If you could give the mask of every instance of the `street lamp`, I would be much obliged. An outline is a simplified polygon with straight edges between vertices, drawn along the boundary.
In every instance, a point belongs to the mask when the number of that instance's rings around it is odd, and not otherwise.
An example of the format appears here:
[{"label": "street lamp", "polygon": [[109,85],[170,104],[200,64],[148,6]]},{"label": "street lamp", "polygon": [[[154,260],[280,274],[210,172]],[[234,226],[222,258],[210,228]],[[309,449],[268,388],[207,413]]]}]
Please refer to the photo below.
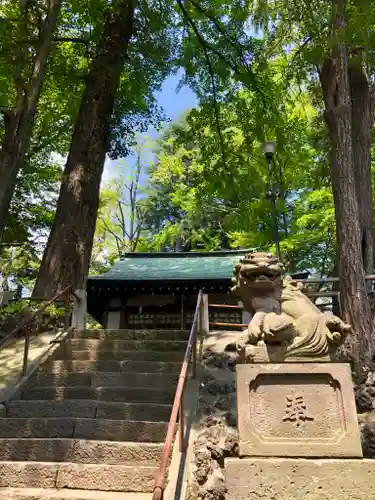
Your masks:
[{"label": "street lamp", "polygon": [[269,188],[267,195],[271,202],[272,212],[274,224],[274,237],[276,248],[276,255],[279,260],[281,254],[280,247],[278,225],[277,213],[276,206],[276,202],[278,195],[274,190],[273,186],[272,165],[272,161],[274,154],[276,150],[276,142],[270,141],[265,141],[262,146],[262,150],[268,162]]}]

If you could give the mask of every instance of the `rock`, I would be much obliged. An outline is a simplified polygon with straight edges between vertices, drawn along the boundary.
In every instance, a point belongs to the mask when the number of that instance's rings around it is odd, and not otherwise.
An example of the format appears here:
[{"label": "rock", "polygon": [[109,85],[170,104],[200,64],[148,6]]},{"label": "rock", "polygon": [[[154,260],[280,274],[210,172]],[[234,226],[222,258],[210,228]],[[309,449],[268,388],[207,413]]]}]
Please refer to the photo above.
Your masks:
[{"label": "rock", "polygon": [[366,380],[365,385],[369,387],[370,386],[375,386],[375,373],[373,372],[368,372]]},{"label": "rock", "polygon": [[214,416],[210,416],[203,419],[201,431],[197,435],[193,448],[195,460],[194,459],[192,479],[194,484],[189,485],[188,500],[224,500],[226,492],[225,481],[223,469],[224,465],[224,458],[238,455],[238,434],[236,429],[231,428],[226,424],[225,419]]},{"label": "rock", "polygon": [[202,499],[207,500],[225,500],[226,496],[227,489],[225,485],[223,484],[217,486],[212,490],[206,492],[204,496],[202,496]]},{"label": "rock", "polygon": [[198,500],[200,497],[200,488],[197,483],[193,482],[194,481],[189,481],[189,483],[187,491],[187,499],[185,500]]},{"label": "rock", "polygon": [[227,412],[226,412],[224,416],[226,423],[229,427],[236,427],[237,425],[237,413],[236,409],[232,409]]},{"label": "rock", "polygon": [[229,342],[225,347],[224,351],[227,352],[232,352],[237,353],[237,343],[235,342]]},{"label": "rock", "polygon": [[225,498],[226,489],[225,484],[225,480],[223,472],[217,464],[213,469],[212,473],[208,479],[207,484],[206,482],[205,488],[207,492],[205,499],[220,500]]},{"label": "rock", "polygon": [[201,485],[203,485],[207,480],[208,475],[210,471],[210,468],[208,464],[207,465],[199,467],[195,472],[195,476],[198,484]]},{"label": "rock", "polygon": [[233,372],[235,372],[237,361],[238,363],[238,357],[236,354],[234,357],[234,355],[230,357],[228,361],[228,369]]},{"label": "rock", "polygon": [[198,484],[201,485],[205,483],[209,474],[211,470],[211,455],[209,451],[206,447],[202,447],[195,451],[195,468],[194,475],[196,479]]},{"label": "rock", "polygon": [[202,364],[206,367],[213,367],[217,368],[226,369],[228,366],[228,360],[230,356],[229,355],[220,353],[220,354],[210,352],[203,354]]},{"label": "rock", "polygon": [[222,459],[224,454],[224,449],[218,444],[212,444],[208,443],[207,446],[208,450],[210,451],[211,457],[214,460],[218,461]]},{"label": "rock", "polygon": [[362,449],[364,457],[367,458],[375,458],[375,423],[366,423],[361,425],[360,429]]},{"label": "rock", "polygon": [[373,411],[369,412],[359,414],[357,416],[359,424],[371,423],[375,423],[375,412]]},{"label": "rock", "polygon": [[221,353],[212,352],[208,351],[203,355],[202,362],[203,366],[208,367],[213,367],[221,369],[226,369],[232,371],[234,371],[237,360],[237,354],[232,352],[226,353],[219,352]]},{"label": "rock", "polygon": [[[222,420],[219,418],[215,416],[211,416],[212,415],[209,416],[203,420],[202,424],[204,428],[205,427],[208,428],[216,426],[220,426],[224,425]],[[202,432],[206,432],[205,430]]]},{"label": "rock", "polygon": [[232,408],[236,408],[236,394],[235,392],[231,394],[226,394],[219,396],[216,400],[214,404],[215,408],[219,409],[220,410],[226,410],[228,411],[232,409]]},{"label": "rock", "polygon": [[0,418],[6,418],[6,412],[7,414],[6,406],[4,404],[0,404]]},{"label": "rock", "polygon": [[355,392],[355,398],[357,410],[358,413],[362,413],[369,412],[373,410],[373,401],[371,396],[368,392],[364,386],[359,386]]},{"label": "rock", "polygon": [[230,430],[227,435],[225,439],[224,446],[224,452],[226,457],[231,457],[238,456],[239,446],[239,439],[238,434],[235,430]]},{"label": "rock", "polygon": [[375,386],[371,386],[367,388],[367,391],[369,395],[373,398],[375,397]]},{"label": "rock", "polygon": [[235,392],[236,388],[234,382],[231,383],[223,382],[216,380],[212,380],[204,384],[202,389],[206,392],[212,395],[224,395]]},{"label": "rock", "polygon": [[195,455],[196,465],[199,466],[204,465],[204,464],[209,462],[211,457],[211,455],[209,451],[208,451],[206,447],[202,448],[199,448],[199,449],[195,451]]},{"label": "rock", "polygon": [[214,417],[217,412],[217,409],[213,406],[211,405],[207,406],[203,404],[201,404],[199,405],[200,411],[203,415],[211,418]]}]

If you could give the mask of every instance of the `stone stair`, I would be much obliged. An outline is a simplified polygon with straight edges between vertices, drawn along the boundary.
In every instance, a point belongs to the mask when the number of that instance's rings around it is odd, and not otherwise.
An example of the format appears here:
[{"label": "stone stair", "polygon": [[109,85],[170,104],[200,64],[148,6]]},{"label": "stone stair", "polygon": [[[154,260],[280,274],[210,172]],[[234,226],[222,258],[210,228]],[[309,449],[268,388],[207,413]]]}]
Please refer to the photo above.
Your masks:
[{"label": "stone stair", "polygon": [[87,330],[75,332],[41,365],[36,373],[7,405],[5,417],[0,420],[0,500],[50,500],[54,499],[89,500],[93,499],[102,500],[150,499],[166,433],[179,373],[189,335],[187,331]]}]

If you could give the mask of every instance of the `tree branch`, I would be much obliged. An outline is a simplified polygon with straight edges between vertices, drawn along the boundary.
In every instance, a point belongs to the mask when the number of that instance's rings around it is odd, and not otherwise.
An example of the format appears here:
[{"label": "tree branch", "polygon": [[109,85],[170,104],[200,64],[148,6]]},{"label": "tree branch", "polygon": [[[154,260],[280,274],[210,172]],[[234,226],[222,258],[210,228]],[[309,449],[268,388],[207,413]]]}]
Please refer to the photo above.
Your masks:
[{"label": "tree branch", "polygon": [[220,141],[221,151],[224,167],[226,164],[226,155],[224,139],[222,133],[220,122],[219,112],[218,108],[217,95],[216,85],[214,76],[214,72],[212,66],[207,49],[204,45],[203,49],[207,63],[210,75],[212,89],[213,95],[213,106],[217,129]]},{"label": "tree branch", "polygon": [[303,43],[299,46],[288,65],[289,67],[292,66],[298,56],[301,55],[301,52],[303,48],[305,48],[312,39],[312,37],[311,36],[307,36]]},{"label": "tree branch", "polygon": [[[82,38],[66,37],[55,37],[51,40],[54,42],[59,43],[69,42],[67,43],[75,43],[87,45],[90,41],[91,40]],[[16,42],[18,44],[35,44],[40,43],[40,39],[23,39]]]},{"label": "tree branch", "polygon": [[117,248],[118,254],[120,257],[121,255],[121,248],[119,242],[121,242],[121,238],[112,230],[110,228],[102,217],[100,219],[107,230],[113,236],[114,236]]},{"label": "tree branch", "polygon": [[196,9],[211,21],[219,32],[228,39],[229,43],[236,51],[239,55],[241,59],[243,65],[249,69],[249,66],[245,59],[245,58],[241,49],[241,44],[236,39],[236,42],[233,42],[223,26],[213,15],[208,12],[198,3],[194,0],[189,0],[196,8]]},{"label": "tree branch", "polygon": [[[202,47],[207,63],[210,75],[211,83],[213,94],[213,105],[216,123],[220,141],[223,163],[225,166],[226,162],[225,145],[221,129],[219,116],[217,104],[217,92],[213,69],[211,61],[208,53],[208,49],[212,50],[220,59],[224,60],[226,64],[230,66],[236,73],[240,71],[232,63],[227,61],[221,53],[214,48],[209,45],[203,38],[200,33],[198,29],[186,10],[181,0],[176,0],[183,14],[193,30],[197,37]],[[199,6],[193,2],[191,2],[199,9]]]},{"label": "tree branch", "polygon": [[121,227],[124,238],[126,234],[126,227],[125,218],[122,207],[122,204],[120,200],[117,201],[117,202],[119,210],[120,210],[120,214],[121,220],[120,222],[122,227]]},{"label": "tree branch", "polygon": [[141,212],[141,211],[137,205],[135,205],[135,209],[137,222],[135,229],[133,229],[133,233],[131,234],[130,241],[133,242],[135,237],[138,241],[140,233],[141,232],[146,213],[145,211]]},{"label": "tree branch", "polygon": [[[243,74],[236,64],[230,61],[217,49],[208,43],[203,37],[199,31],[196,25],[189,15],[183,4],[182,0],[176,0],[178,5],[184,16],[186,20],[191,26],[201,45],[212,52],[216,54],[218,58],[226,64],[238,77],[246,86],[248,85],[243,81]],[[254,73],[248,67],[248,72],[252,81],[253,85],[253,90],[256,89],[260,94],[264,96],[264,94],[257,84],[257,82]]]}]

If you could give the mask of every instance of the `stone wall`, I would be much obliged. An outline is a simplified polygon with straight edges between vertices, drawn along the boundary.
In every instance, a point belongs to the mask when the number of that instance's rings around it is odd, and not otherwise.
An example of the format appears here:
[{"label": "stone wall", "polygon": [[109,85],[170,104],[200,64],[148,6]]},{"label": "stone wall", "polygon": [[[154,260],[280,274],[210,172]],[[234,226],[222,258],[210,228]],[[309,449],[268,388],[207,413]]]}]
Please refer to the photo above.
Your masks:
[{"label": "stone wall", "polygon": [[[224,458],[238,456],[238,438],[236,424],[236,403],[234,361],[234,357],[232,352],[219,353],[206,346],[203,356],[202,365],[200,376],[201,381],[196,420],[196,436],[193,446],[193,459],[190,465],[188,490],[186,500],[224,500],[226,492],[224,476]],[[226,338],[225,333],[222,338]]]},{"label": "stone wall", "polygon": [[361,439],[363,453],[365,458],[375,458],[375,368],[373,371],[369,371],[365,379],[355,386],[355,394],[358,418],[360,427]]}]

